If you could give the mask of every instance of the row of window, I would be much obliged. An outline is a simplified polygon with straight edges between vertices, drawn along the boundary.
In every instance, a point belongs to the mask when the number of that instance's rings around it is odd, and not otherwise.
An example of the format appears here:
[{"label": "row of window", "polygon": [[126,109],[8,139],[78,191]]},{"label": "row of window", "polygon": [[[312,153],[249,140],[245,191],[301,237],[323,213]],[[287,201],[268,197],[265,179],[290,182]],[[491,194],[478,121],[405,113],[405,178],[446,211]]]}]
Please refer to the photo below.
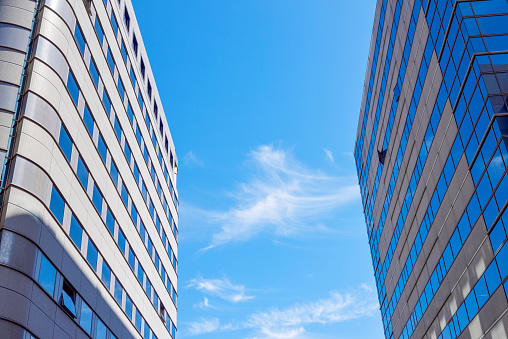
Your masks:
[{"label": "row of window", "polygon": [[[76,174],[85,191],[89,193],[91,200],[98,212],[106,222],[106,226],[112,235],[114,235],[115,222],[115,218],[107,204],[100,190],[96,184],[86,165],[72,141],[64,126],[62,125],[58,143],[70,164],[73,150],[76,150],[77,158]],[[110,165],[110,175],[115,185],[120,192],[120,195],[131,218],[162,280],[167,288],[169,294],[174,298],[176,304],[176,293],[156,250],[154,249],[152,241],[146,231],[145,227],[129,194],[114,164],[111,160]],[[176,270],[176,256],[172,250],[168,239],[164,230],[160,225],[160,221],[157,216],[154,221],[156,226],[157,232],[160,235],[169,257],[173,264],[173,268]],[[101,147],[103,144],[100,134],[99,135],[97,145],[98,152],[103,160],[105,165],[107,165],[107,149],[105,145]],[[83,121],[89,132],[94,130],[94,122],[85,109]],[[120,246],[123,255],[125,246]],[[93,133],[89,135],[93,137]]]},{"label": "row of window", "polygon": [[[100,279],[106,288],[141,334],[146,334],[148,330],[142,328],[143,318],[127,293],[94,243],[70,208],[66,203],[57,189],[53,186],[49,208],[55,217],[66,231],[71,240]],[[176,330],[174,324],[166,311],[155,290],[150,283],[149,279],[145,275],[140,273],[142,269],[137,260],[122,231],[108,208],[106,208],[107,212],[106,223],[110,234],[115,237],[117,244],[122,252],[122,255],[127,252],[127,260],[130,266],[134,268],[138,268],[138,279],[146,294],[152,304],[165,323],[170,334]],[[65,222],[65,215],[70,215],[70,222]]]}]

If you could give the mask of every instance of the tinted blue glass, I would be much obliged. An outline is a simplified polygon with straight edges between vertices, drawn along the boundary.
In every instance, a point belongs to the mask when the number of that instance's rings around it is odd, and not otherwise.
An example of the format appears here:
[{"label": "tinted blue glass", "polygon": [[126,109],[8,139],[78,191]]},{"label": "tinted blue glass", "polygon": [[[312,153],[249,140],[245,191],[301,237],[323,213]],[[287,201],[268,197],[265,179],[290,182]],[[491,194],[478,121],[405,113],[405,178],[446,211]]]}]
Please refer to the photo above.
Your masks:
[{"label": "tinted blue glass", "polygon": [[82,32],[78,25],[76,23],[74,34],[76,42],[78,46],[78,48],[82,56],[84,53],[85,45],[86,45]]},{"label": "tinted blue glass", "polygon": [[67,88],[73,101],[74,101],[74,104],[77,105],[79,97],[79,88],[75,79],[72,73],[70,71],[69,73],[67,83]]},{"label": "tinted blue glass", "polygon": [[108,94],[106,90],[104,90],[103,96],[102,98],[104,107],[108,116],[110,116],[111,112],[111,102]]},{"label": "tinted blue glass", "polygon": [[107,328],[104,324],[99,318],[97,321],[97,332],[95,338],[98,339],[106,339],[107,337]]},{"label": "tinted blue glass", "polygon": [[151,301],[151,285],[150,281],[147,276],[146,280],[146,284],[145,291]]},{"label": "tinted blue glass", "polygon": [[147,323],[145,322],[144,330],[143,339],[149,339],[150,335],[150,329]]},{"label": "tinted blue glass", "polygon": [[489,295],[484,277],[481,277],[474,288],[474,290],[477,300],[480,309],[487,300],[489,296]]},{"label": "tinted blue glass", "polygon": [[89,264],[90,264],[94,271],[97,269],[97,264],[98,252],[95,246],[91,241],[90,238],[88,242],[87,255],[87,260]]},{"label": "tinted blue glass", "polygon": [[79,250],[80,248],[81,250],[82,236],[83,230],[81,226],[73,214],[71,217],[71,221],[69,235],[72,240]]},{"label": "tinted blue glass", "polygon": [[106,164],[107,152],[107,148],[105,144],[104,140],[101,134],[99,134],[97,148],[100,156],[104,164]]},{"label": "tinted blue glass", "polygon": [[96,88],[98,88],[99,78],[99,74],[97,68],[93,59],[91,59],[90,65],[90,69],[89,71],[93,82]]},{"label": "tinted blue glass", "polygon": [[491,296],[493,294],[495,290],[499,285],[501,281],[501,280],[497,266],[496,261],[493,261],[489,266],[485,272],[484,275],[487,285],[489,293]]},{"label": "tinted blue glass", "polygon": [[101,278],[102,281],[109,290],[110,285],[111,273],[111,271],[109,267],[106,262],[107,261],[103,261],[102,267],[102,271]]},{"label": "tinted blue glass", "polygon": [[122,305],[122,299],[123,289],[118,280],[117,279],[115,281],[114,294],[115,300],[119,303],[117,304]]},{"label": "tinted blue glass", "polygon": [[118,89],[120,96],[123,102],[124,99],[125,93],[125,92],[123,84],[124,83],[120,80],[122,79],[119,79],[118,84]]},{"label": "tinted blue glass", "polygon": [[152,257],[153,253],[153,244],[149,236],[148,237],[147,247],[150,257]]},{"label": "tinted blue glass", "polygon": [[138,263],[138,268],[137,277],[140,284],[143,285],[143,282],[144,272],[141,266]]},{"label": "tinted blue glass", "polygon": [[134,273],[135,269],[135,256],[134,252],[133,252],[131,247],[129,245],[128,254],[128,262],[130,266]]},{"label": "tinted blue glass", "polygon": [[99,214],[101,214],[102,209],[103,197],[96,184],[94,182],[93,192],[92,201]]},{"label": "tinted blue glass", "polygon": [[140,236],[143,242],[144,244],[145,242],[146,232],[144,224],[141,221],[140,223]]},{"label": "tinted blue glass", "polygon": [[142,318],[140,313],[139,313],[138,309],[136,309],[135,314],[135,325],[138,331],[141,333]]},{"label": "tinted blue glass", "polygon": [[125,312],[130,319],[132,319],[133,313],[132,314],[133,309],[133,305],[131,300],[129,296],[127,295],[126,295]]},{"label": "tinted blue glass", "polygon": [[119,247],[122,254],[124,253],[125,249],[125,244],[126,242],[125,237],[122,231],[119,229],[118,235],[118,239],[117,243]]},{"label": "tinted blue glass", "polygon": [[89,172],[84,163],[81,157],[78,158],[77,174],[78,178],[80,181],[82,185],[85,190],[87,189],[88,179]]},{"label": "tinted blue glass", "polygon": [[144,107],[144,102],[140,91],[138,94],[138,102],[140,106],[141,110],[142,112]]},{"label": "tinted blue glass", "polygon": [[126,61],[127,63],[127,55],[124,43],[123,42],[122,40],[121,45],[121,53],[125,63]]},{"label": "tinted blue glass", "polygon": [[129,74],[131,83],[134,88],[135,88],[136,82],[135,76],[133,70],[131,66]]},{"label": "tinted blue glass", "polygon": [[116,166],[112,161],[111,163],[110,174],[112,179],[115,186],[116,187],[118,183],[118,171]]},{"label": "tinted blue glass", "polygon": [[61,149],[68,161],[70,161],[72,152],[72,142],[67,131],[66,130],[63,125],[61,127],[59,139],[59,145]]},{"label": "tinted blue glass", "polygon": [[108,47],[107,54],[107,62],[110,70],[113,75],[114,73],[114,71],[115,63],[110,50]]},{"label": "tinted blue glass", "polygon": [[101,45],[102,45],[103,40],[104,36],[102,28],[99,22],[97,17],[96,16],[94,27],[97,34],[98,39]]},{"label": "tinted blue glass", "polygon": [[53,296],[54,289],[56,276],[56,271],[55,267],[51,264],[47,258],[43,255],[41,260],[41,264],[39,277],[38,281],[39,283],[49,295]]},{"label": "tinted blue glass", "polygon": [[129,195],[127,190],[124,184],[122,183],[121,193],[121,197],[123,202],[126,207],[128,206],[128,199]]},{"label": "tinted blue glass", "polygon": [[131,209],[131,217],[135,225],[136,225],[137,221],[137,218],[138,214],[137,210],[134,205],[135,204],[132,204]]},{"label": "tinted blue glass", "polygon": [[132,108],[130,104],[130,103],[129,101],[127,108],[127,112],[130,123],[133,124],[133,113]]},{"label": "tinted blue glass", "polygon": [[85,333],[91,334],[92,326],[92,321],[93,313],[89,306],[85,303],[87,302],[82,301],[81,311],[80,322],[81,327],[87,332]]},{"label": "tinted blue glass", "polygon": [[118,25],[114,14],[112,12],[111,18],[111,22],[115,36],[117,35],[118,31]]},{"label": "tinted blue glass", "polygon": [[139,182],[140,175],[138,166],[137,165],[135,161],[134,160],[133,172],[136,182]]},{"label": "tinted blue glass", "polygon": [[59,192],[57,191],[55,187],[53,187],[52,190],[50,205],[50,210],[56,218],[60,223],[61,224],[63,223],[63,219],[64,209],[65,203]]},{"label": "tinted blue glass", "polygon": [[90,136],[93,136],[94,122],[94,120],[87,105],[85,105],[85,107],[83,117],[83,121],[88,132]]},{"label": "tinted blue glass", "polygon": [[114,124],[114,128],[116,136],[119,142],[121,141],[121,136],[122,130],[120,125],[116,116],[115,117]]},{"label": "tinted blue glass", "polygon": [[130,164],[131,158],[131,150],[127,142],[125,144],[124,153],[126,157],[128,163]]},{"label": "tinted blue glass", "polygon": [[114,217],[109,208],[110,207],[107,207],[106,212],[106,225],[111,235],[115,235],[114,234],[115,218]]}]

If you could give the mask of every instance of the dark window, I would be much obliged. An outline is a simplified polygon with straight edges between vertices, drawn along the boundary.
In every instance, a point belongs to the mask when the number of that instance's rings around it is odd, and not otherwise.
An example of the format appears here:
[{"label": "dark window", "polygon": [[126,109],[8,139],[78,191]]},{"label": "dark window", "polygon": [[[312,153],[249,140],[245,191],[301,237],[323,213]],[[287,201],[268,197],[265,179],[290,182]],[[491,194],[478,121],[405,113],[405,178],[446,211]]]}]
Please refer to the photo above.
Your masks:
[{"label": "dark window", "polygon": [[126,61],[127,63],[127,54],[123,40],[122,41],[120,45],[121,53],[125,63]]},{"label": "dark window", "polygon": [[147,80],[147,90],[149,98],[151,101],[152,93],[152,88],[151,84],[149,80]]},{"label": "dark window", "polygon": [[80,181],[82,185],[86,192],[88,181],[88,177],[89,173],[87,168],[82,159],[81,156],[78,159],[77,174],[78,178]]},{"label": "dark window", "polygon": [[169,151],[168,140],[166,135],[165,140],[165,149],[167,153]]},{"label": "dark window", "polygon": [[118,241],[117,243],[121,251],[122,255],[124,255],[125,248],[125,244],[126,242],[125,237],[122,231],[119,228],[118,237]]},{"label": "dark window", "polygon": [[78,101],[79,97],[79,88],[75,79],[72,73],[70,71],[69,74],[67,82],[67,87],[69,91],[71,97],[74,102],[75,105],[77,106]]},{"label": "dark window", "polygon": [[93,192],[92,201],[99,214],[100,215],[101,215],[103,199],[103,197],[96,184],[94,182]]},{"label": "dark window", "polygon": [[121,141],[121,136],[122,130],[120,124],[119,124],[117,116],[115,116],[114,123],[114,128],[116,136],[119,142]]},{"label": "dark window", "polygon": [[76,292],[69,282],[65,279],[64,280],[62,288],[62,292],[60,296],[60,305],[63,307],[67,314],[74,318],[76,317],[76,297],[77,293]]},{"label": "dark window", "polygon": [[161,118],[159,125],[159,130],[162,137],[164,135],[163,130],[164,126],[163,125],[162,119]]},{"label": "dark window", "polygon": [[156,120],[158,117],[158,107],[156,102],[154,102],[154,113]]},{"label": "dark window", "polygon": [[130,25],[130,17],[128,12],[126,8],[125,7],[124,14],[124,22],[126,26],[127,30],[128,31],[129,31]]},{"label": "dark window", "polygon": [[135,255],[133,251],[132,250],[131,246],[129,246],[128,253],[128,262],[133,272],[135,271]]},{"label": "dark window", "polygon": [[138,124],[136,124],[135,129],[135,133],[137,141],[139,146],[141,146],[142,142],[142,139],[140,130]]},{"label": "dark window", "polygon": [[137,183],[139,183],[139,179],[140,175],[139,169],[136,163],[137,162],[134,162],[133,171],[134,176]]},{"label": "dark window", "polygon": [[136,56],[137,58],[138,50],[138,44],[137,39],[135,35],[133,35],[132,48],[133,46],[134,53]]},{"label": "dark window", "polygon": [[135,204],[132,204],[131,209],[131,217],[133,221],[133,222],[136,226],[137,220],[138,213],[137,210],[134,205]]},{"label": "dark window", "polygon": [[128,205],[128,199],[129,195],[124,183],[122,183],[121,192],[121,197],[123,202],[126,208]]},{"label": "dark window", "polygon": [[141,73],[143,80],[145,76],[145,65],[143,60],[141,57],[140,68]]},{"label": "dark window", "polygon": [[141,94],[141,90],[138,94],[138,102],[140,106],[141,110],[142,111],[143,111],[144,105],[144,101]]},{"label": "dark window", "polygon": [[132,83],[133,88],[135,88],[136,81],[134,73],[132,66],[130,68],[129,74],[131,83]]},{"label": "dark window", "polygon": [[138,269],[137,276],[138,280],[142,287],[143,284],[144,272],[142,268],[139,264],[138,262]]},{"label": "dark window", "polygon": [[56,218],[60,223],[61,225],[63,222],[63,218],[65,203],[59,192],[58,192],[54,186],[53,187],[51,197],[50,206],[50,210]]},{"label": "dark window", "polygon": [[145,291],[151,301],[151,285],[150,281],[147,276],[146,280],[146,284]]},{"label": "dark window", "polygon": [[128,163],[130,164],[131,156],[131,150],[128,144],[126,142],[125,144],[124,153],[126,157]]}]

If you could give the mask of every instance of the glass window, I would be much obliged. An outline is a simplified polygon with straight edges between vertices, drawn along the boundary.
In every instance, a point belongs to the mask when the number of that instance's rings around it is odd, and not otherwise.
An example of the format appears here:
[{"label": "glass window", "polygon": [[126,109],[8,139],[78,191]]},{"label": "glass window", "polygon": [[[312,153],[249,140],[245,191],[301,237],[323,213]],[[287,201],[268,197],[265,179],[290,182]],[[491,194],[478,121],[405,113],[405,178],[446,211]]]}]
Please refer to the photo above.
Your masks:
[{"label": "glass window", "polygon": [[65,203],[59,192],[58,192],[54,186],[53,185],[50,204],[50,210],[56,218],[60,223],[61,225],[63,222],[63,218]]},{"label": "glass window", "polygon": [[112,74],[114,74],[115,63],[110,50],[108,47],[107,52],[107,57],[106,57],[109,68]]},{"label": "glass window", "polygon": [[133,305],[131,300],[129,296],[127,295],[126,295],[125,312],[130,319],[132,320],[133,312],[132,314],[133,309]]},{"label": "glass window", "polygon": [[107,328],[104,324],[100,319],[97,319],[97,334],[95,338],[98,339],[106,339],[107,337]]},{"label": "glass window", "polygon": [[139,146],[141,146],[142,142],[141,144],[142,139],[140,130],[138,125],[136,122],[135,127],[135,133],[137,141]]},{"label": "glass window", "polygon": [[119,77],[118,85],[118,89],[120,96],[122,100],[122,102],[123,102],[125,95],[125,91],[123,83],[121,79]]},{"label": "glass window", "polygon": [[114,128],[116,136],[119,142],[121,141],[121,136],[122,130],[120,124],[119,124],[117,116],[115,116],[114,123]]},{"label": "glass window", "polygon": [[99,213],[99,215],[101,215],[102,209],[103,197],[96,184],[94,182],[93,192],[92,201],[95,207]]},{"label": "glass window", "polygon": [[143,270],[141,266],[141,264],[140,266],[138,262],[138,269],[137,276],[138,280],[141,285],[142,287],[143,285],[144,272]]},{"label": "glass window", "polygon": [[123,202],[126,207],[128,206],[128,199],[129,195],[124,183],[122,183],[121,192],[121,197]]},{"label": "glass window", "polygon": [[138,213],[137,209],[136,209],[134,204],[132,204],[131,209],[131,218],[134,224],[136,225],[137,223],[137,219]]},{"label": "glass window", "polygon": [[103,96],[102,98],[104,106],[105,109],[108,116],[109,117],[111,113],[111,103],[110,98],[106,90],[104,90]]},{"label": "glass window", "polygon": [[116,165],[115,166],[114,162],[111,162],[110,174],[112,179],[115,186],[116,188],[118,184],[118,171]]},{"label": "glass window", "polygon": [[140,314],[138,309],[136,309],[135,314],[135,325],[138,331],[141,333],[142,328],[141,327],[142,323],[142,319],[141,314]]},{"label": "glass window", "polygon": [[135,271],[135,255],[133,251],[131,246],[129,246],[128,253],[128,262],[133,272]]},{"label": "glass window", "polygon": [[149,298],[150,300],[151,298],[151,285],[150,281],[147,276],[146,281],[145,291]]},{"label": "glass window", "polygon": [[85,104],[85,107],[83,117],[83,121],[86,128],[90,136],[93,136],[94,124],[94,120],[90,112],[88,105]]},{"label": "glass window", "polygon": [[91,57],[90,67],[89,71],[93,82],[96,88],[98,88],[99,78],[99,74],[97,68],[93,59]]},{"label": "glass window", "polygon": [[132,108],[130,104],[130,102],[128,102],[127,111],[128,118],[131,124],[133,124],[133,113]]},{"label": "glass window", "polygon": [[109,290],[110,284],[111,274],[111,270],[109,266],[107,265],[106,261],[103,260],[102,269],[101,279],[102,281]]},{"label": "glass window", "polygon": [[130,164],[131,156],[131,150],[127,142],[126,141],[124,149],[124,153],[126,157],[128,163]]},{"label": "glass window", "polygon": [[150,337],[150,329],[147,323],[145,321],[144,330],[143,339],[149,339]]},{"label": "glass window", "polygon": [[81,249],[82,237],[83,230],[82,227],[77,220],[73,214],[71,217],[71,219],[69,235],[71,239],[77,247],[79,251]]},{"label": "glass window", "polygon": [[141,221],[140,224],[140,236],[143,242],[144,243],[145,243],[146,233],[145,227],[143,223]]},{"label": "glass window", "polygon": [[161,227],[160,220],[157,213],[155,213],[155,223],[158,235],[159,233],[160,235],[160,229]]},{"label": "glass window", "polygon": [[140,106],[141,110],[142,112],[144,107],[144,102],[141,94],[141,90],[138,94],[138,102]]},{"label": "glass window", "polygon": [[81,30],[77,23],[76,24],[74,34],[77,45],[81,55],[84,55],[84,52],[86,43]]},{"label": "glass window", "polygon": [[114,14],[112,12],[111,17],[111,23],[116,37],[118,33],[118,26],[117,21]]},{"label": "glass window", "polygon": [[157,120],[158,117],[158,107],[156,102],[154,100],[154,115]]},{"label": "glass window", "polygon": [[140,65],[140,69],[143,80],[145,76],[145,65],[143,60],[141,57]]},{"label": "glass window", "polygon": [[120,46],[122,56],[125,63],[127,63],[127,55],[125,47],[123,40],[122,39]]},{"label": "glass window", "polygon": [[70,138],[68,133],[62,123],[60,132],[59,141],[59,145],[63,153],[67,159],[69,161],[70,161],[72,152],[72,142]]},{"label": "glass window", "polygon": [[151,84],[149,80],[147,80],[147,89],[149,100],[151,100],[152,94],[152,88]]},{"label": "glass window", "polygon": [[118,280],[119,279],[115,279],[114,295],[115,299],[120,306],[122,306],[122,299],[123,289],[121,285]]},{"label": "glass window", "polygon": [[133,171],[133,172],[136,182],[139,183],[140,174],[139,169],[135,161],[134,160]]},{"label": "glass window", "polygon": [[125,250],[125,246],[126,242],[125,237],[121,229],[119,229],[118,234],[118,239],[117,243],[119,247],[122,254],[123,255]]},{"label": "glass window", "polygon": [[124,22],[126,26],[127,30],[128,31],[129,31],[130,23],[130,17],[128,12],[126,8],[124,10]]},{"label": "glass window", "polygon": [[154,251],[154,264],[157,270],[158,272],[159,270],[159,256],[157,252],[158,251]]},{"label": "glass window", "polygon": [[49,295],[53,296],[55,284],[56,274],[56,269],[43,254],[41,260],[41,264],[38,282]]},{"label": "glass window", "polygon": [[147,247],[150,257],[152,257],[153,253],[153,244],[149,236],[148,237],[148,243]]},{"label": "glass window", "polygon": [[101,134],[99,134],[98,138],[98,142],[97,147],[99,154],[104,164],[106,164],[107,152],[107,148],[103,138]]},{"label": "glass window", "polygon": [[78,101],[79,97],[79,88],[75,79],[72,73],[72,72],[69,71],[69,73],[67,81],[67,88],[74,103],[77,106]]},{"label": "glass window", "polygon": [[62,305],[64,309],[71,317],[75,318],[76,316],[76,292],[74,289],[67,280],[64,279],[61,296],[60,297],[60,305]]},{"label": "glass window", "polygon": [[97,35],[100,45],[102,45],[104,36],[103,31],[97,16],[96,15],[94,27],[97,34]]},{"label": "glass window", "polygon": [[95,246],[89,238],[87,252],[87,260],[89,264],[90,264],[94,271],[96,271],[97,267],[98,252]]},{"label": "glass window", "polygon": [[138,50],[138,43],[135,35],[133,33],[133,39],[132,44],[133,42],[132,46],[134,51],[134,53],[136,56],[137,58]]},{"label": "glass window", "polygon": [[136,85],[136,81],[132,66],[130,68],[129,74],[131,83],[134,89]]},{"label": "glass window", "polygon": [[82,159],[80,155],[78,159],[77,174],[78,178],[80,181],[82,185],[86,192],[88,181],[88,177],[89,173],[87,168]]},{"label": "glass window", "polygon": [[88,305],[84,300],[82,300],[80,322],[81,327],[87,332],[85,333],[91,334],[93,313],[89,306]]},{"label": "glass window", "polygon": [[106,210],[106,225],[111,235],[115,235],[114,234],[115,219],[109,207],[107,207]]}]

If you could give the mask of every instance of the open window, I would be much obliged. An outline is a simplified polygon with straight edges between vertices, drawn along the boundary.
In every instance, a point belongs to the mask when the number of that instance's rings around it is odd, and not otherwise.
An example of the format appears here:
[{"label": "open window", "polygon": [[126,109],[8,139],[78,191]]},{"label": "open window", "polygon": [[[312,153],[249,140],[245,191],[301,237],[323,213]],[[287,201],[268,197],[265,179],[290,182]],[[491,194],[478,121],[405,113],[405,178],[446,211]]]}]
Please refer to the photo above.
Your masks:
[{"label": "open window", "polygon": [[59,302],[60,304],[63,308],[66,313],[73,318],[76,318],[76,297],[77,293],[70,283],[65,279],[64,280],[62,288],[62,293],[61,293]]}]

